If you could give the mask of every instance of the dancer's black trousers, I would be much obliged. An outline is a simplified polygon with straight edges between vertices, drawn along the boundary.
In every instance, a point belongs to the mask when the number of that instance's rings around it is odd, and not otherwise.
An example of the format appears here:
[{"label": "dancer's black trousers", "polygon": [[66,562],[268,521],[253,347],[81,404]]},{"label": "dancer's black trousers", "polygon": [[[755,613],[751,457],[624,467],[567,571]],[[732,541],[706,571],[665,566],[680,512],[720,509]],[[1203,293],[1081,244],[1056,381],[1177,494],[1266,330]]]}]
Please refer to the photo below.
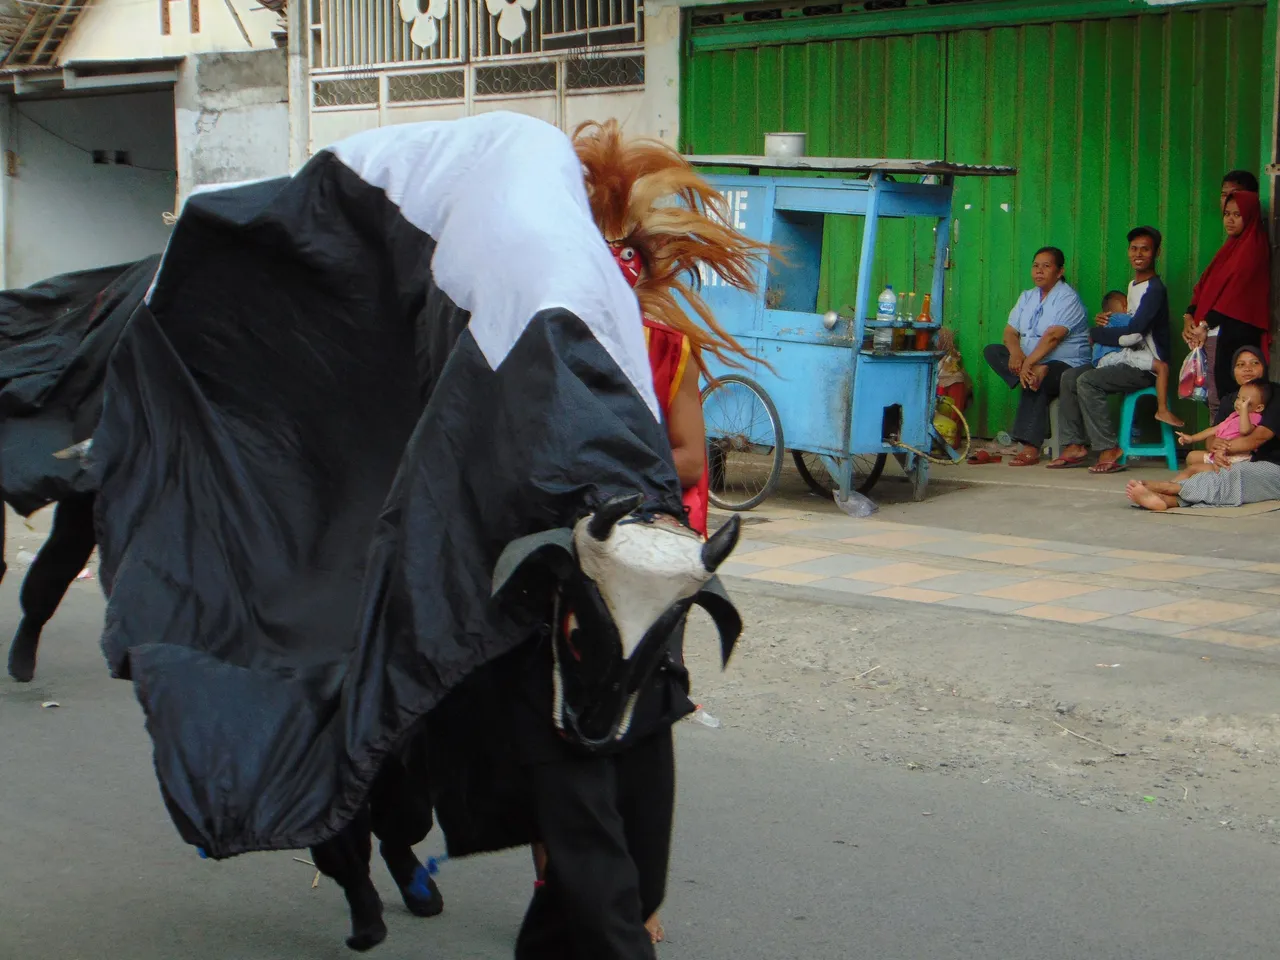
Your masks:
[{"label": "dancer's black trousers", "polygon": [[535,892],[517,941],[515,960],[654,960],[656,954],[643,922],[660,906],[665,894],[673,818],[675,775],[671,727],[667,726],[620,753],[603,757],[570,757],[530,766],[539,832],[548,852],[548,882]]},{"label": "dancer's black trousers", "polygon": [[41,628],[52,618],[71,584],[87,564],[95,545],[95,533],[93,519],[94,499],[93,495],[81,495],[60,501],[56,504],[51,531],[24,578],[20,593],[20,601],[26,627]]},{"label": "dancer's black trousers", "polygon": [[428,792],[409,777],[398,758],[392,757],[384,765],[370,791],[368,802],[362,812],[337,835],[324,843],[310,849],[317,869],[334,880],[345,890],[368,879],[373,835],[389,846],[409,848],[423,841],[433,826],[433,817]]}]

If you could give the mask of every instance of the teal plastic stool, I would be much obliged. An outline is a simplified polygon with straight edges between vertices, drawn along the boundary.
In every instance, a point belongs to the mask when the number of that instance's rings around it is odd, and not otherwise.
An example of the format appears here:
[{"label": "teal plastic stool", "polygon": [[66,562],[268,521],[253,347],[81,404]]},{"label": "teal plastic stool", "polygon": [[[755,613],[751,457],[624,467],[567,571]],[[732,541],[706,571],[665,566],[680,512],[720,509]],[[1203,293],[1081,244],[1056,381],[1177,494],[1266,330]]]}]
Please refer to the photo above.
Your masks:
[{"label": "teal plastic stool", "polygon": [[1153,387],[1136,391],[1125,396],[1122,404],[1119,434],[1119,441],[1122,453],[1118,461],[1123,464],[1132,456],[1164,457],[1170,471],[1177,471],[1179,467],[1178,452],[1174,430],[1171,425],[1157,421],[1161,429],[1162,442],[1150,444],[1136,444],[1132,442],[1132,430],[1137,401],[1144,396],[1156,397],[1156,391]]}]

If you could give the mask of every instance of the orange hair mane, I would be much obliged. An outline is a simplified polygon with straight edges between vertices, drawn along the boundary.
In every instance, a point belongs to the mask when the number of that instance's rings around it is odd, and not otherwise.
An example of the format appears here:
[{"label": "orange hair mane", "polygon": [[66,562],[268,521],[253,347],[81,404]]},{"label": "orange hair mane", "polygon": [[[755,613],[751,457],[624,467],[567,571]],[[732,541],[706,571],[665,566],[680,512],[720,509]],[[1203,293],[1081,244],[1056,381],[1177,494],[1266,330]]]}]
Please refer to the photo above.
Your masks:
[{"label": "orange hair mane", "polygon": [[[771,249],[730,227],[724,198],[675,151],[659,140],[625,139],[616,120],[583,123],[574,131],[573,142],[582,166],[592,214],[607,242],[626,244],[637,251],[645,268],[635,290],[643,314],[684,334],[690,340],[698,367],[707,372],[701,353],[707,350],[729,366],[742,367],[737,358],[754,359],[720,324],[696,290],[701,284],[700,266],[707,267],[732,286],[747,292],[755,292],[754,268]],[[688,316],[675,297],[681,294],[705,324],[705,329]]]}]

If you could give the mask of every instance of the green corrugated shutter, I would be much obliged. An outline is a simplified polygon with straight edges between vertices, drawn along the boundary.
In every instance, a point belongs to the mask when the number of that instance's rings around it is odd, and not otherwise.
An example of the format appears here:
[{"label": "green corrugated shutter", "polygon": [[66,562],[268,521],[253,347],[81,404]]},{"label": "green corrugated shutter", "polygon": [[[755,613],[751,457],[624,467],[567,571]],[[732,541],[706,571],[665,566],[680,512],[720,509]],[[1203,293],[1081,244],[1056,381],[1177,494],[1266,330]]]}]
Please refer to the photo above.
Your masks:
[{"label": "green corrugated shutter", "polygon": [[[1223,236],[1217,210],[1220,176],[1234,166],[1256,170],[1261,151],[1263,7],[1239,6],[1086,21],[697,52],[686,62],[682,118],[683,148],[692,153],[760,153],[766,131],[806,130],[812,155],[944,157],[957,162],[1014,164],[1021,170],[1016,179],[960,179],[954,204],[958,235],[948,282],[947,320],[955,329],[976,389],[974,432],[991,436],[1011,420],[1013,396],[981,363],[981,346],[997,339],[1017,292],[1030,286],[1029,263],[1035,249],[1048,243],[1065,249],[1069,276],[1093,313],[1104,291],[1128,282],[1124,232],[1137,223],[1152,223],[1165,234],[1162,273],[1172,293],[1175,329],[1196,278]],[[857,255],[852,224],[832,224],[820,309],[850,303]],[[879,256],[876,284],[902,277],[912,250],[927,251],[928,243],[896,225]]]}]

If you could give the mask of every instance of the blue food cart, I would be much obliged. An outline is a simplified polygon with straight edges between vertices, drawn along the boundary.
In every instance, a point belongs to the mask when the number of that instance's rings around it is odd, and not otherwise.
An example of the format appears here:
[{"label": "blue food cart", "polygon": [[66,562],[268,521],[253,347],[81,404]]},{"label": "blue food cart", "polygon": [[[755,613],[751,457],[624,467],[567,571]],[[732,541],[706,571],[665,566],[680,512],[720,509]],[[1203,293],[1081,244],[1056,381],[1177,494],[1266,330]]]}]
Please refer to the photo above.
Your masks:
[{"label": "blue food cart", "polygon": [[[788,450],[803,479],[819,494],[847,497],[850,491],[868,492],[893,454],[909,477],[915,500],[925,497],[930,456],[960,457],[933,427],[939,360],[936,335],[943,313],[955,176],[1009,176],[1015,168],[962,165],[939,161],[796,157],[690,156],[692,165],[733,171],[706,174],[725,200],[724,213],[735,228],[779,251],[760,267],[756,294],[746,294],[707,274],[700,291],[722,326],[757,358],[741,371],[707,358],[714,379],[703,390],[713,502],[723,509],[746,510],[758,505],[775,490]],[[878,337],[873,273],[880,223],[886,219],[922,218],[934,224],[930,285],[933,324],[912,326],[905,335]],[[831,215],[863,218],[854,303],[842,310],[817,312],[825,221]]]}]

